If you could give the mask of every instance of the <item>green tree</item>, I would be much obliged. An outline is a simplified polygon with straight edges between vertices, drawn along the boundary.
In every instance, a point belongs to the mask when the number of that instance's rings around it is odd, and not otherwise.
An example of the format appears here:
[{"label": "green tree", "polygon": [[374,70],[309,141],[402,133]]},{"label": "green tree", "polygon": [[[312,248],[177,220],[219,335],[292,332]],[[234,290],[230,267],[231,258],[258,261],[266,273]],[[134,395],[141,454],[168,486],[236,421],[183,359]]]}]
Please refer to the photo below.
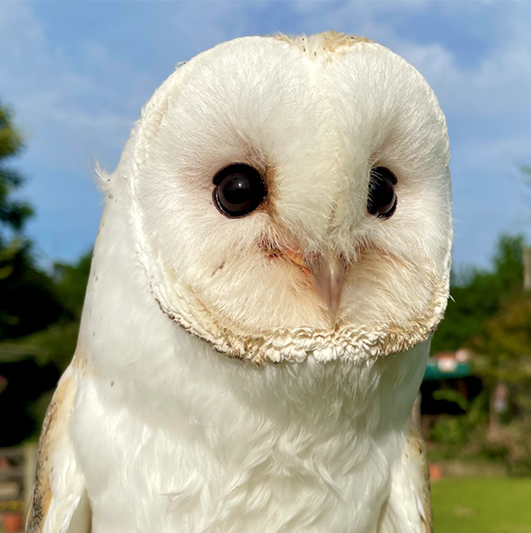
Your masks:
[{"label": "green tree", "polygon": [[6,246],[6,240],[10,238],[9,232],[20,233],[27,219],[33,214],[33,210],[29,204],[13,198],[13,193],[22,185],[23,180],[20,174],[15,170],[6,166],[6,162],[19,154],[23,147],[23,143],[22,136],[12,123],[12,114],[9,109],[0,106],[0,246]]},{"label": "green tree", "polygon": [[[471,348],[478,356],[476,371],[482,378],[488,390],[492,391],[497,384],[504,383],[509,389],[509,409],[504,416],[504,424],[495,412],[490,412],[489,439],[507,450],[511,467],[527,474],[531,471],[531,295],[524,292],[523,250],[525,245],[524,237],[502,235],[499,239],[490,270],[470,269],[453,276],[451,293],[453,298],[449,303],[447,314],[435,336],[433,345],[434,351],[453,350],[463,347]],[[450,426],[440,426],[438,436],[447,436]],[[453,419],[448,422],[457,428],[458,422]]]},{"label": "green tree", "polygon": [[506,303],[522,292],[523,276],[522,251],[525,242],[522,236],[501,235],[498,241],[491,270],[466,269],[457,273],[453,272],[451,282],[451,296],[445,317],[435,335],[432,344],[432,352],[453,351],[462,347],[470,346],[487,335],[487,321],[498,313]]},{"label": "green tree", "polygon": [[0,106],[0,373],[7,381],[7,385],[0,395],[0,411],[4,430],[0,432],[0,446],[8,446],[16,444],[38,430],[39,425],[32,413],[32,403],[38,402],[43,393],[56,385],[59,371],[54,364],[39,365],[27,347],[17,345],[20,339],[71,315],[59,294],[54,279],[38,267],[32,252],[32,243],[24,235],[25,224],[34,212],[27,202],[19,200],[17,195],[24,181],[20,173],[13,167],[12,160],[21,153],[23,146],[22,136],[13,123],[11,110]]},{"label": "green tree", "polygon": [[511,300],[506,301],[498,313],[487,322],[485,336],[477,340],[475,349],[484,356],[484,363],[480,370],[488,384],[505,383],[509,389],[509,409],[505,415],[506,423],[503,427],[497,421],[496,432],[492,436],[507,447],[513,467],[527,475],[531,475],[531,297],[522,292]]},{"label": "green tree", "polygon": [[57,263],[54,269],[55,291],[62,305],[66,311],[60,320],[43,330],[21,339],[20,343],[29,347],[33,350],[35,359],[40,365],[53,364],[62,372],[68,366],[76,348],[79,326],[90,270],[92,255],[91,250],[80,258],[75,264]]},{"label": "green tree", "polygon": [[13,124],[12,113],[8,108],[0,106],[0,296],[0,340],[21,337],[43,328],[57,320],[64,312],[63,306],[54,293],[53,280],[36,266],[32,253],[32,244],[23,234],[24,226],[33,213],[32,207],[26,202],[17,199],[15,195],[24,183],[23,176],[9,164],[13,158],[19,155],[23,148],[23,140],[20,133]]},{"label": "green tree", "polygon": [[[10,428],[10,432],[0,432],[0,446],[14,445],[29,437],[37,440],[46,411],[59,377],[69,364],[76,348],[80,320],[86,287],[89,275],[92,253],[87,253],[72,265],[62,263],[55,265],[53,280],[54,293],[63,310],[61,318],[46,328],[3,345],[4,349],[8,348],[16,357],[10,364],[1,365],[2,346],[0,343],[0,374],[5,373],[11,384],[4,393],[0,394],[0,411],[3,415],[3,421]],[[22,358],[16,356],[22,354]]]}]

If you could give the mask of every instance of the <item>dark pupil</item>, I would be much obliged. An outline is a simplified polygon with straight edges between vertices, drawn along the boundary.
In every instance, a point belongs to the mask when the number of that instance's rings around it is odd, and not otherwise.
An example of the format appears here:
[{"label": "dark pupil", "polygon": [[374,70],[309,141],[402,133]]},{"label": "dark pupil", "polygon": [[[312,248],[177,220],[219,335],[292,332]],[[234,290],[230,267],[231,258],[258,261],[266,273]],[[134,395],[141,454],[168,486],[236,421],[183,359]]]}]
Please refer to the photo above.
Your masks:
[{"label": "dark pupil", "polygon": [[216,205],[223,214],[229,217],[239,217],[247,215],[256,209],[262,204],[266,197],[267,193],[263,179],[256,169],[246,164],[235,164],[223,169],[215,175],[213,181],[216,187],[213,192],[213,198]]},{"label": "dark pupil", "polygon": [[233,174],[224,179],[219,188],[219,194],[223,199],[223,204],[228,210],[235,211],[240,211],[249,209],[252,204],[252,192],[249,180],[244,174]]},{"label": "dark pupil", "polygon": [[368,205],[367,203],[368,212],[373,215],[384,218],[389,218],[394,212],[396,208],[396,196],[394,186],[397,182],[396,178],[391,171],[384,167],[376,167],[371,170],[370,178]]}]

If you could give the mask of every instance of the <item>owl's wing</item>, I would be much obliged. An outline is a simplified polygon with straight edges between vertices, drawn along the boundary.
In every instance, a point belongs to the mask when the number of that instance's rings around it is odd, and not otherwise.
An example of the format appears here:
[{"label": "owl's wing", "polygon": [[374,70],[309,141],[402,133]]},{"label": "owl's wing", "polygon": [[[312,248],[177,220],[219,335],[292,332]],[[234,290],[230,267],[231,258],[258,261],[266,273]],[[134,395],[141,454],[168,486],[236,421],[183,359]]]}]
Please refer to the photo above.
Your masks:
[{"label": "owl's wing", "polygon": [[89,533],[91,529],[91,510],[85,487],[84,478],[76,460],[69,433],[69,423],[77,390],[76,358],[62,377],[47,412],[40,441],[36,481],[32,501],[29,508],[26,526],[26,533]]},{"label": "owl's wing", "polygon": [[[393,479],[390,497],[382,510],[378,529],[378,533],[392,533],[406,531],[410,533],[432,533],[433,529],[432,522],[432,513],[430,499],[430,488],[428,464],[424,442],[415,423],[410,419],[406,432],[406,438],[401,460],[397,470],[393,475]],[[407,524],[407,528],[403,529],[403,524]]]},{"label": "owl's wing", "polygon": [[416,495],[417,509],[419,515],[422,528],[422,533],[431,533],[433,530],[431,500],[430,499],[430,484],[428,463],[425,444],[416,425],[411,419],[408,426],[408,433],[404,455],[407,462],[409,463],[411,471],[411,480],[413,487],[413,491]]}]

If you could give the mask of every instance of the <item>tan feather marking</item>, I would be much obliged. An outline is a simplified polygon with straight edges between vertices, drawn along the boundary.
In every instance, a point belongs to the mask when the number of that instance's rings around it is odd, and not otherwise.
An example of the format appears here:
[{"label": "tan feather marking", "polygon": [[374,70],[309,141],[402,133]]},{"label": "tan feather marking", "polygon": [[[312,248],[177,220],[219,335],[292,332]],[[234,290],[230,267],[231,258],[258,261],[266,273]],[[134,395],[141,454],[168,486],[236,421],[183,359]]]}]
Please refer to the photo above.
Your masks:
[{"label": "tan feather marking", "polygon": [[430,487],[429,470],[425,444],[416,425],[411,419],[407,428],[407,441],[405,453],[411,458],[415,458],[422,470],[423,490],[419,496],[423,506],[424,516],[421,515],[421,522],[424,533],[433,533],[433,528],[432,511],[430,497]]},{"label": "tan feather marking", "polygon": [[[326,329],[313,329],[305,327],[273,330],[263,334],[250,335],[235,331],[216,322],[196,295],[188,288],[191,295],[195,298],[194,305],[200,316],[207,316],[212,328],[208,330],[198,327],[196,320],[191,320],[190,316],[168,308],[152,287],[152,293],[162,312],[195,337],[209,342],[213,349],[229,357],[253,361],[257,365],[282,362],[302,362],[311,352],[317,360],[329,360],[321,358],[319,351],[333,344],[341,348],[340,357],[349,360],[366,360],[372,358],[379,358],[401,353],[426,340],[434,332],[444,313],[448,297],[448,287],[447,278],[432,287],[432,294],[425,307],[405,324],[388,324],[370,325],[364,328],[348,324],[337,326],[334,330]],[[290,347],[305,351],[303,355],[294,356],[289,354]]]},{"label": "tan feather marking", "polygon": [[373,41],[364,37],[353,35],[347,35],[339,32],[331,31],[321,33],[309,36],[290,36],[280,33],[273,35],[277,39],[285,42],[297,47],[311,59],[317,57],[323,53],[340,53],[345,51],[353,45],[361,43],[373,43]]},{"label": "tan feather marking", "polygon": [[52,457],[60,441],[67,437],[68,423],[73,407],[77,386],[72,376],[73,368],[78,368],[83,365],[81,358],[75,356],[71,365],[61,379],[47,411],[40,440],[37,471],[31,509],[28,515],[28,521],[26,533],[42,533],[53,495],[50,480],[53,470]]}]

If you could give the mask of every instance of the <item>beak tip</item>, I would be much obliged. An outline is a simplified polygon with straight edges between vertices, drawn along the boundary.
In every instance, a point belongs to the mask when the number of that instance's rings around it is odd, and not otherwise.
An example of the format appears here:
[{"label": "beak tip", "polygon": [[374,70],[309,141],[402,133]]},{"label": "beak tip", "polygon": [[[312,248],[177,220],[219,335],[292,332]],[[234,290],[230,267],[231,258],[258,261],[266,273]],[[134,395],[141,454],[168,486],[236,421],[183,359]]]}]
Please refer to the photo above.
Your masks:
[{"label": "beak tip", "polygon": [[329,317],[332,329],[334,329],[337,324],[337,311],[333,312],[334,311],[329,310]]},{"label": "beak tip", "polygon": [[346,266],[343,261],[331,254],[328,258],[310,268],[313,274],[316,288],[326,306],[332,329],[336,327],[340,305]]}]

